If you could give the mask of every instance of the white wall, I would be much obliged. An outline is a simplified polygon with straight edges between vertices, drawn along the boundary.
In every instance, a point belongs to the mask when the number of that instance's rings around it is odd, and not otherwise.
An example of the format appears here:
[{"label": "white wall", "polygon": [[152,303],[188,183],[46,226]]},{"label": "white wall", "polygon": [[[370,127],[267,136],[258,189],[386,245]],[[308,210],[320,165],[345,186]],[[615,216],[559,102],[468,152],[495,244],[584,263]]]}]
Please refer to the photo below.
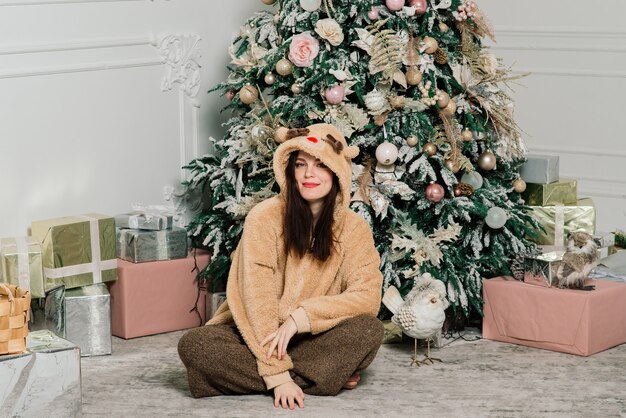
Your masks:
[{"label": "white wall", "polygon": [[[122,212],[135,202],[164,204],[163,187],[177,186],[181,176],[180,165],[207,150],[206,137],[223,133],[220,123],[226,118],[218,112],[226,101],[205,91],[226,77],[227,49],[242,22],[263,4],[258,0],[217,1],[207,0],[0,0],[0,236],[24,235],[32,220],[94,211],[112,214]],[[516,88],[517,118],[531,151],[558,154],[561,158],[561,175],[578,178],[580,194],[594,198],[598,208],[598,230],[626,229],[626,144],[623,133],[622,99],[626,90],[626,31],[622,25],[626,4],[619,0],[562,2],[479,0],[478,5],[487,13],[495,27],[498,41],[493,50],[519,71],[532,71]],[[164,92],[161,87],[170,67],[163,59],[157,46],[167,34],[199,36],[200,82],[196,96],[179,91],[179,83]]]},{"label": "white wall", "polygon": [[597,208],[597,230],[610,232],[616,228],[626,229],[626,136],[624,132],[626,84],[626,28],[622,20],[626,12],[626,2],[619,0],[604,0],[600,2],[584,2],[580,0],[565,2],[530,0],[523,1],[480,0],[476,3],[486,12],[495,29],[497,42],[492,48],[495,54],[502,57],[519,72],[531,72],[516,88],[516,121],[526,133],[525,138],[531,152],[560,156],[561,176],[578,179],[579,195],[593,198]]},{"label": "white wall", "polygon": [[[221,134],[219,111],[226,101],[216,94],[208,95],[206,90],[226,77],[227,48],[244,20],[262,6],[261,1],[171,0],[0,0],[0,237],[25,235],[32,220],[90,212],[115,214],[129,209],[133,203],[164,204],[163,188],[178,186],[182,175],[181,166],[194,156],[207,152],[207,136]],[[186,93],[179,88],[183,84],[174,82],[171,89],[162,88],[163,82],[177,78],[169,73],[181,68],[160,53],[159,45],[167,35],[188,36],[190,40],[200,39],[195,47],[170,48],[174,53],[193,54],[183,63],[200,64],[199,73],[184,69],[181,74],[193,82],[199,76],[199,85]]]}]

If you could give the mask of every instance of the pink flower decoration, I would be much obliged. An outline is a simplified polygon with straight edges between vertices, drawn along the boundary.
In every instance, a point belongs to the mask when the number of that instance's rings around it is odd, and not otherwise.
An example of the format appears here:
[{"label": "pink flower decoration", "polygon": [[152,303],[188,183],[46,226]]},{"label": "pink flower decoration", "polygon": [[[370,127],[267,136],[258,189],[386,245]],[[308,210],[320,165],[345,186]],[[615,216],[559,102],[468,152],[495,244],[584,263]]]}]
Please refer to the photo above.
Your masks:
[{"label": "pink flower decoration", "polygon": [[317,56],[319,52],[319,43],[317,39],[312,36],[307,32],[295,35],[294,35],[291,42],[288,56],[289,60],[299,67],[309,67]]}]

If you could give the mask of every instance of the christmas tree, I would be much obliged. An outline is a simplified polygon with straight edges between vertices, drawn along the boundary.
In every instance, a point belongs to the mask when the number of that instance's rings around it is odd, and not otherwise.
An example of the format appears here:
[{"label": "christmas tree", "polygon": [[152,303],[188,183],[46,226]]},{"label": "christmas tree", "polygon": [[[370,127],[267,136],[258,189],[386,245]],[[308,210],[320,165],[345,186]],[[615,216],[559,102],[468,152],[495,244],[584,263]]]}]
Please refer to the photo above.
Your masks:
[{"label": "christmas tree", "polygon": [[213,288],[226,280],[232,252],[238,243],[246,213],[256,204],[278,192],[270,165],[275,148],[274,131],[281,126],[296,128],[322,122],[334,124],[361,153],[353,163],[353,196],[351,208],[370,222],[382,261],[380,268],[384,276],[384,289],[392,284],[408,293],[416,276],[427,271],[446,284],[449,300],[457,310],[482,312],[482,279],[505,273],[516,256],[534,250],[534,245],[524,237],[538,225],[526,214],[519,194],[526,187],[518,173],[526,150],[514,120],[507,82],[515,78],[483,44],[484,37],[494,38],[484,14],[469,0],[262,0],[266,4],[273,4],[274,11],[259,11],[246,22],[230,48],[229,78],[215,88],[230,100],[226,108],[232,111],[224,138],[211,140],[215,151],[187,164],[190,175],[185,185],[190,195],[204,192],[204,207],[187,226],[196,246],[209,247],[214,257],[198,277],[211,283]]}]

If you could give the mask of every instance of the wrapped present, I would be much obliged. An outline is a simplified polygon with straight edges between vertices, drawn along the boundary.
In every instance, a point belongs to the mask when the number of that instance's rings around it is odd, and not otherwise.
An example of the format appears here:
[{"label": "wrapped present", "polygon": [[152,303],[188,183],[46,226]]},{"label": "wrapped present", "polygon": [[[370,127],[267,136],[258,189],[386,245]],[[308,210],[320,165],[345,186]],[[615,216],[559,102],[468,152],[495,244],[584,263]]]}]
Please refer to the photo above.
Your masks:
[{"label": "wrapped present", "polygon": [[185,258],[188,252],[187,247],[187,233],[184,228],[174,227],[173,228],[160,231],[150,231],[130,229],[117,229],[118,251],[118,257],[124,260],[136,263],[152,261],[156,261]]},{"label": "wrapped present", "polygon": [[43,297],[45,295],[44,288],[44,284],[41,243],[35,237],[16,237],[12,238],[0,238],[0,280],[17,286],[30,292],[33,298]]},{"label": "wrapped present", "polygon": [[607,247],[607,248],[615,245],[615,234],[613,233],[603,233],[597,232],[593,235],[593,239],[596,244],[599,248]]},{"label": "wrapped present", "polygon": [[398,343],[402,342],[403,334],[402,330],[399,325],[396,324],[389,320],[383,321],[384,331],[384,335],[382,343],[385,344],[389,344]]},{"label": "wrapped present", "polygon": [[30,331],[41,330],[48,330],[53,332],[58,336],[62,338],[66,338],[66,318],[65,295],[65,288],[62,284],[48,291],[44,298],[34,299],[31,303],[31,319],[29,325]]},{"label": "wrapped present", "polygon": [[608,248],[608,256],[615,254],[624,250],[626,249],[621,247],[615,246],[611,246],[609,247]]},{"label": "wrapped present", "polygon": [[526,183],[533,183],[542,184],[551,183],[559,180],[559,156],[552,156],[532,154],[527,154],[527,160],[520,168],[520,175]]},{"label": "wrapped present", "polygon": [[564,251],[554,251],[545,254],[541,254],[535,257],[526,257],[524,261],[524,282],[547,287],[558,286],[558,281],[556,277],[558,268],[563,258]]},{"label": "wrapped present", "polygon": [[69,289],[96,283],[106,282],[115,280],[117,276],[117,269],[115,223],[113,218],[105,215],[93,214],[59,218],[33,222],[31,226],[32,235],[42,242],[43,250],[43,263],[45,282],[45,291],[62,284]]},{"label": "wrapped present", "polygon": [[2,417],[74,417],[81,415],[80,349],[74,344],[56,336],[51,332],[43,330],[30,333],[27,338],[27,352],[21,355],[4,357],[0,357],[0,408]]},{"label": "wrapped present", "polygon": [[226,292],[216,292],[212,293],[210,291],[207,295],[207,300],[206,305],[207,309],[206,318],[207,321],[212,318],[219,307],[226,299]]},{"label": "wrapped present", "polygon": [[196,266],[202,268],[208,264],[210,257],[208,252],[198,250],[185,258],[172,260],[141,263],[134,263],[120,260],[118,268],[119,279],[110,285],[111,301],[111,330],[113,335],[126,339],[201,326],[204,321],[203,314],[206,310],[206,296],[202,295],[196,280]]},{"label": "wrapped present", "polygon": [[593,235],[595,230],[596,212],[592,199],[586,198],[580,200],[574,205],[536,206],[531,206],[530,215],[534,217],[546,231],[536,230],[537,238],[532,238],[537,244],[544,245],[559,246],[564,247],[566,243],[566,238],[569,233],[575,231],[583,231]]},{"label": "wrapped present", "polygon": [[551,183],[527,183],[526,190],[522,193],[522,197],[525,201],[526,205],[535,206],[543,206],[559,204],[575,204],[577,201],[577,181],[572,179],[561,179]]},{"label": "wrapped present", "polygon": [[28,324],[30,313],[31,296],[28,291],[17,286],[9,284],[0,283],[0,355],[12,354],[16,354],[24,352],[26,348],[26,337],[28,333]]},{"label": "wrapped present", "polygon": [[111,299],[107,286],[103,284],[96,284],[66,291],[66,338],[78,345],[81,350],[81,356],[94,356],[111,354]]},{"label": "wrapped present", "polygon": [[584,291],[569,289],[547,288],[536,286],[528,286],[510,277],[499,277],[483,281],[484,314],[483,323],[483,338],[488,339],[584,356],[588,356],[626,342],[626,296],[626,284],[603,280],[587,280],[584,285],[595,285],[594,291]]},{"label": "wrapped present", "polygon": [[162,230],[172,228],[173,224],[173,215],[169,214],[153,213],[141,211],[136,211],[129,213],[121,214],[115,216],[116,227],[121,228],[148,230]]}]

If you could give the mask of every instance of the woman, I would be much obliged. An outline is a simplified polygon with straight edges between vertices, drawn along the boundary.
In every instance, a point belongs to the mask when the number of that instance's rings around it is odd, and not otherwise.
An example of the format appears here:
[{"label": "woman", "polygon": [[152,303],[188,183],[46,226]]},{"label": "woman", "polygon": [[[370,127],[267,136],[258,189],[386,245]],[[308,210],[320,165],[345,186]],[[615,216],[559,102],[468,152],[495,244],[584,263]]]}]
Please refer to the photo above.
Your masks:
[{"label": "woman", "polygon": [[350,160],[358,155],[358,148],[348,146],[340,132],[332,125],[318,124],[302,129],[278,129],[276,139],[283,143],[275,151],[273,167],[281,193],[255,206],[246,217],[242,239],[233,255],[227,286],[227,300],[205,326],[190,331],[179,341],[179,354],[187,369],[191,393],[195,397],[235,394],[258,393],[273,390],[275,407],[304,407],[304,393],[319,395],[335,395],[343,388],[355,388],[362,370],[371,363],[382,341],[384,328],[375,316],[379,310],[382,276],[379,270],[380,261],[369,224],[349,208],[352,172]]}]

